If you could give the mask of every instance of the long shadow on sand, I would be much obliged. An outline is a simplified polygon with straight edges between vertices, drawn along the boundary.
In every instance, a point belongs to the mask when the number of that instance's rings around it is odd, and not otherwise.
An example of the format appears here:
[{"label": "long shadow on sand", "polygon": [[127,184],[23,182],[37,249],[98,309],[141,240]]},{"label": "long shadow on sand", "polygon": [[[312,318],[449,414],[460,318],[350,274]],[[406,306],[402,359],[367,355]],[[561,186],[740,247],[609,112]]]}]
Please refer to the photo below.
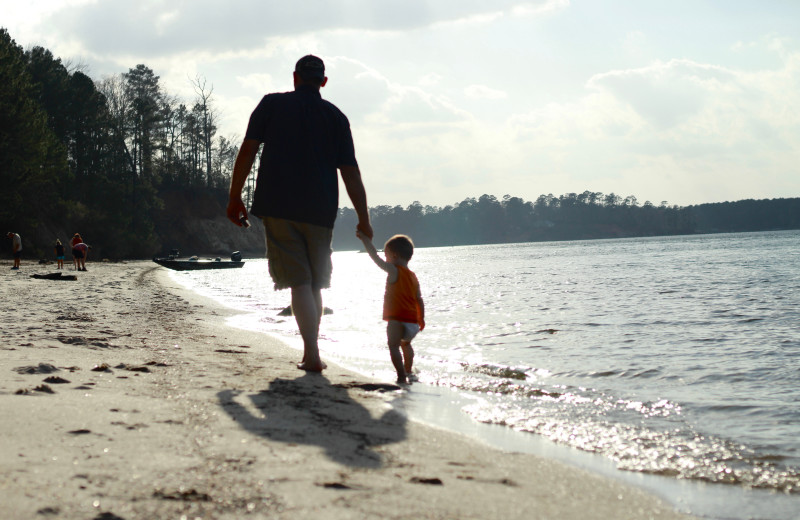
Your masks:
[{"label": "long shadow on sand", "polygon": [[367,409],[352,399],[344,385],[334,385],[321,374],[307,374],[294,380],[276,379],[271,382],[268,389],[258,393],[246,395],[250,402],[263,416],[254,415],[242,402],[244,397],[239,390],[225,390],[218,392],[217,396],[222,409],[247,431],[277,441],[321,446],[332,460],[351,467],[376,468],[382,466],[382,457],[373,447],[401,441],[406,438],[406,418],[393,410],[389,410],[378,419],[373,418]]}]

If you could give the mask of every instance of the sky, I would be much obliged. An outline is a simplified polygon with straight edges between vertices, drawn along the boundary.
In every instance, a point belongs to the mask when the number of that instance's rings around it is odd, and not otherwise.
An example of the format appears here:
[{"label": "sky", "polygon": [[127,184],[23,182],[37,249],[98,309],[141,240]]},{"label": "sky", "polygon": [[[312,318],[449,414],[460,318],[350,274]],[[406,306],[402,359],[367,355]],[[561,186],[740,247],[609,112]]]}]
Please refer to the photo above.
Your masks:
[{"label": "sky", "polygon": [[309,52],[323,58],[329,80],[321,93],[349,117],[370,205],[407,206],[413,202],[442,207],[487,194],[502,199],[506,194],[533,202],[538,196],[594,191],[673,205],[800,196],[800,3],[795,0],[746,1],[740,0],[361,0],[136,0],[0,0],[0,23],[23,48],[40,45],[97,81],[144,64],[158,74],[163,90],[191,103],[196,98],[192,80],[202,77],[213,90],[212,102],[218,113],[219,134],[240,141],[253,108],[265,93],[291,90],[294,62]]}]

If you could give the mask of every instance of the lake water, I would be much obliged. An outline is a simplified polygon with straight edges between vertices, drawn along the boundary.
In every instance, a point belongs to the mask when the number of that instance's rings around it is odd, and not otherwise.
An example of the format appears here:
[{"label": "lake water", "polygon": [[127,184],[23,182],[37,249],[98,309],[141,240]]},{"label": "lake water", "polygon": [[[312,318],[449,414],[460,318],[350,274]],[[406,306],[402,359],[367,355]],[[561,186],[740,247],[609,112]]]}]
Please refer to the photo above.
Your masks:
[{"label": "lake water", "polygon": [[[414,342],[419,382],[412,385],[398,406],[419,396],[421,415],[430,416],[430,406],[457,406],[460,415],[471,423],[489,423],[514,431],[517,444],[549,442],[593,454],[617,469],[637,475],[657,475],[644,483],[693,513],[716,518],[800,518],[800,232],[778,232],[497,245],[417,249],[409,266],[418,274],[426,304],[427,327]],[[385,276],[363,252],[336,252],[332,287],[323,293],[324,303],[335,312],[322,318],[322,357],[389,383],[394,380],[380,317]],[[294,319],[277,315],[289,302],[289,292],[273,292],[265,260],[248,260],[241,270],[173,273],[174,278],[192,289],[247,312],[233,320],[232,324],[277,335],[300,347]]]}]

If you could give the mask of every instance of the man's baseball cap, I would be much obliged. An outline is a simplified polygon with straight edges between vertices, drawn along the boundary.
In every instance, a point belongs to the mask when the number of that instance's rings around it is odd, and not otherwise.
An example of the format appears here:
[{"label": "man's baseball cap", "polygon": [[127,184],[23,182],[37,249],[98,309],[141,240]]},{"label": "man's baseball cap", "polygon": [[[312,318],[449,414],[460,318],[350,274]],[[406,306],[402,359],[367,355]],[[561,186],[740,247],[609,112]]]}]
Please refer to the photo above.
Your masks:
[{"label": "man's baseball cap", "polygon": [[306,55],[299,60],[296,64],[295,71],[301,74],[305,78],[316,78],[320,80],[324,79],[325,75],[325,70],[323,61],[318,57],[311,55]]}]

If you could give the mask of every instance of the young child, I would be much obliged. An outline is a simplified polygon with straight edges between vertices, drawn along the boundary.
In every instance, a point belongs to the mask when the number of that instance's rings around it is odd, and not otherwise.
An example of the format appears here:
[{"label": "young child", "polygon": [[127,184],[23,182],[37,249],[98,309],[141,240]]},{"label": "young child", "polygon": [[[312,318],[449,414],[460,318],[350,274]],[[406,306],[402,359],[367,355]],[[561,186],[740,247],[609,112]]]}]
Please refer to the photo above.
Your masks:
[{"label": "young child", "polygon": [[425,328],[424,312],[424,303],[421,295],[419,283],[414,273],[408,269],[408,263],[413,255],[414,245],[410,238],[404,235],[395,235],[387,241],[384,247],[385,261],[379,257],[371,240],[359,231],[357,235],[362,241],[368,254],[377,265],[387,273],[386,289],[384,299],[383,319],[387,322],[387,338],[392,362],[396,370],[398,383],[408,383],[412,372],[414,353],[411,342],[418,332]]},{"label": "young child", "polygon": [[55,252],[57,263],[57,269],[63,269],[64,253],[64,247],[60,240],[61,239],[57,239],[55,245]]}]

